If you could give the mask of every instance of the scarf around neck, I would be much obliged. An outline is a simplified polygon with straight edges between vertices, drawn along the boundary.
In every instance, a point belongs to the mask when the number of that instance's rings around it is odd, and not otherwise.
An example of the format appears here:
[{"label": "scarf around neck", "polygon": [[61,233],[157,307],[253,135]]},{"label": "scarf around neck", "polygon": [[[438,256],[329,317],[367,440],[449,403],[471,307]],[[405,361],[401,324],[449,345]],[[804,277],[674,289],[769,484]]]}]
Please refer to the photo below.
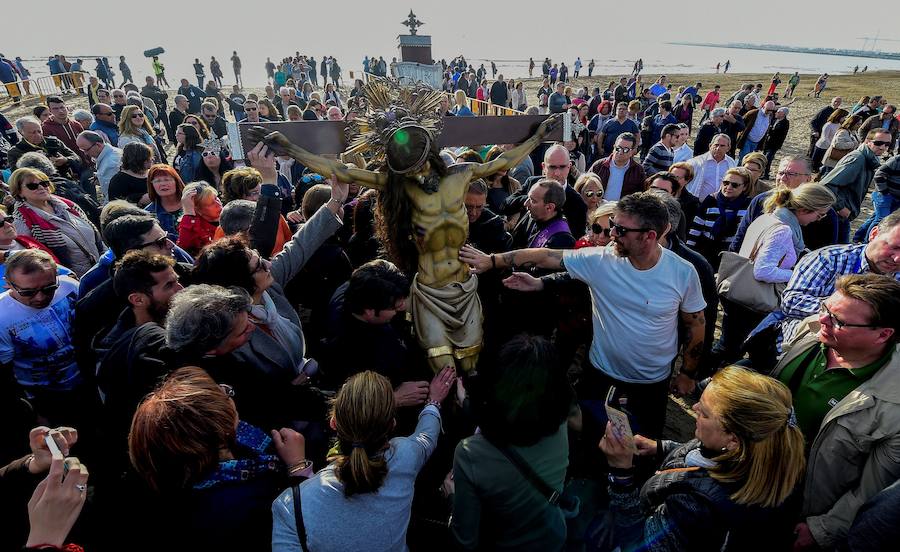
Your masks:
[{"label": "scarf around neck", "polygon": [[801,225],[800,225],[795,213],[784,207],[778,207],[772,214],[780,221],[791,229],[793,244],[799,259],[800,254],[805,248]]}]

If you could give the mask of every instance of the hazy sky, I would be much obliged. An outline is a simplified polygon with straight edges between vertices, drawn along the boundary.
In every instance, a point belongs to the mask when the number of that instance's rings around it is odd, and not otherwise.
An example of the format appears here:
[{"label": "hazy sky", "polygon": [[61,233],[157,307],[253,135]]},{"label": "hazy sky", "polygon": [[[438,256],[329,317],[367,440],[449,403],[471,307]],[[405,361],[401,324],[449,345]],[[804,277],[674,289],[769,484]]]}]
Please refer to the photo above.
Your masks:
[{"label": "hazy sky", "polygon": [[[228,76],[231,51],[237,49],[243,60],[245,74],[261,74],[266,55],[276,58],[298,51],[313,54],[318,60],[324,54],[336,55],[344,69],[359,68],[363,54],[373,52],[388,59],[396,53],[396,36],[406,31],[400,23],[412,9],[425,24],[418,32],[432,35],[434,59],[449,58],[463,51],[467,56],[498,59],[598,57],[614,52],[618,56],[647,57],[657,43],[669,40],[759,42],[858,48],[864,43],[856,37],[875,36],[872,18],[838,16],[839,7],[846,14],[846,6],[830,0],[805,0],[782,2],[775,8],[756,3],[719,3],[709,11],[697,10],[695,2],[647,0],[640,2],[579,2],[567,11],[560,2],[478,2],[464,3],[429,0],[396,0],[329,2],[193,2],[182,0],[155,0],[141,3],[144,13],[129,8],[126,0],[96,0],[86,3],[52,0],[45,2],[3,2],[4,40],[0,50],[7,55],[37,56],[49,54],[127,56],[137,77],[146,74],[149,65],[140,53],[157,45],[167,48],[164,60],[172,76],[192,76],[190,64],[195,56],[208,63],[210,55],[218,56]],[[65,31],[46,39],[36,36],[38,27],[44,37],[60,18],[69,23]],[[900,42],[879,42],[880,49],[900,51]],[[891,39],[890,23],[887,19],[882,37]],[[743,6],[738,14],[726,6]],[[35,24],[7,25],[18,20]],[[68,33],[74,28],[81,29],[77,35]]]}]

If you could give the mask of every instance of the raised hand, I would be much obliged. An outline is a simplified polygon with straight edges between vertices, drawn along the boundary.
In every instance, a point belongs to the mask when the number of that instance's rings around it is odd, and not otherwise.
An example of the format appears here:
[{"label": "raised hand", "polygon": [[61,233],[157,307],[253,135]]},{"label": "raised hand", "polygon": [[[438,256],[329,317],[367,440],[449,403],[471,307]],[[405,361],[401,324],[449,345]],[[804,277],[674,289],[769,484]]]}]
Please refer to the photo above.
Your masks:
[{"label": "raised hand", "polygon": [[447,397],[456,379],[455,368],[453,365],[447,365],[439,373],[434,376],[429,386],[428,399],[440,403]]},{"label": "raised hand", "polygon": [[476,248],[467,244],[460,249],[459,257],[460,261],[470,265],[474,273],[482,273],[492,268],[490,256],[485,254]]}]

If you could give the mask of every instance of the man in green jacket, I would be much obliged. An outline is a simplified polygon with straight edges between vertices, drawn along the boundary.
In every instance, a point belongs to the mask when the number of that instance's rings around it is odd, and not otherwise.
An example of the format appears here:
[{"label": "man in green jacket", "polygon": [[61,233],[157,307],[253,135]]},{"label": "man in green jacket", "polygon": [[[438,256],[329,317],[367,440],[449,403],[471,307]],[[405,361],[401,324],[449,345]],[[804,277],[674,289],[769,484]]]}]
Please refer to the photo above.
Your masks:
[{"label": "man in green jacket", "polygon": [[807,439],[809,453],[802,508],[803,519],[796,527],[795,551],[840,548],[859,509],[864,503],[900,477],[900,355],[896,344],[900,331],[900,283],[887,276],[871,274],[841,276],[833,294],[822,304],[819,314],[805,320],[803,329],[787,349],[772,374],[791,388],[797,423]]},{"label": "man in green jacket", "polygon": [[892,141],[891,133],[882,129],[872,129],[866,136],[865,142],[856,149],[843,157],[837,164],[820,182],[828,187],[835,195],[837,200],[833,207],[839,216],[838,223],[838,243],[849,243],[850,224],[859,214],[864,199],[876,170],[880,164],[880,158],[886,152]]}]

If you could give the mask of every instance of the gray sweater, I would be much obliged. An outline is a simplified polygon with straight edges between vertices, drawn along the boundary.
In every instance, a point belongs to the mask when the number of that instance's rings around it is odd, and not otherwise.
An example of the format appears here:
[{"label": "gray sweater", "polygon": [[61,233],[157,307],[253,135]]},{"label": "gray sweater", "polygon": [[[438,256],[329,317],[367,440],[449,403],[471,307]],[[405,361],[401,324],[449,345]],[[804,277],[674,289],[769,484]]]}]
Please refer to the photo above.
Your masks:
[{"label": "gray sweater", "polygon": [[[389,470],[381,487],[374,493],[359,494],[346,498],[343,493],[343,484],[336,477],[333,464],[326,467],[299,486],[308,547],[311,552],[340,552],[360,550],[407,552],[406,535],[409,522],[415,481],[420,470],[435,449],[441,426],[440,411],[430,404],[421,411],[415,432],[411,436],[391,439],[389,448],[385,453]],[[292,493],[289,488],[275,500],[272,507],[273,517],[272,552],[301,552],[296,526]]]}]

